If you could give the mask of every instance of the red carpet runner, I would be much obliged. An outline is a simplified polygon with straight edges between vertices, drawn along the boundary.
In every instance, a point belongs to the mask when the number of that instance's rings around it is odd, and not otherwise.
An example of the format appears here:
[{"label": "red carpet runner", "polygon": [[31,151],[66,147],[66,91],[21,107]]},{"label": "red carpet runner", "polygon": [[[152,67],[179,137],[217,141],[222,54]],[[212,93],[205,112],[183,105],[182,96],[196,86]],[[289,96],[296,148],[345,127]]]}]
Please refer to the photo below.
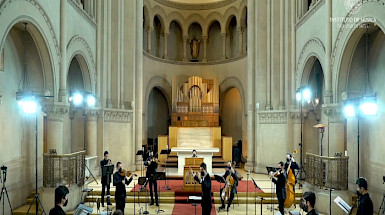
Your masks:
[{"label": "red carpet runner", "polygon": [[[202,209],[200,204],[196,204],[198,205],[195,207],[191,205],[193,204],[184,204],[176,203],[173,210],[172,215],[195,215],[193,214],[201,215],[202,213]],[[215,206],[214,203],[211,211],[211,215],[215,215],[216,213]]]}]

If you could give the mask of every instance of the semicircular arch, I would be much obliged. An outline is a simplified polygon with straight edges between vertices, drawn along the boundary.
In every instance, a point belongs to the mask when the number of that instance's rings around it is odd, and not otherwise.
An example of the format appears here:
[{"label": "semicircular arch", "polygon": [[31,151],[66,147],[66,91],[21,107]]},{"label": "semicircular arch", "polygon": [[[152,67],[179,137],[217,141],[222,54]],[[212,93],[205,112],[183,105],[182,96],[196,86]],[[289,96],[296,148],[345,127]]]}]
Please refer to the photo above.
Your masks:
[{"label": "semicircular arch", "polygon": [[[243,113],[246,117],[245,107],[246,107],[245,95],[242,83],[241,82],[237,77],[231,76],[233,77],[229,77],[222,81],[219,86],[220,97],[220,101],[224,101],[223,100],[227,92],[233,88],[237,88],[240,94],[242,102],[242,107]],[[221,112],[222,108],[222,102],[220,102],[219,112]]]}]

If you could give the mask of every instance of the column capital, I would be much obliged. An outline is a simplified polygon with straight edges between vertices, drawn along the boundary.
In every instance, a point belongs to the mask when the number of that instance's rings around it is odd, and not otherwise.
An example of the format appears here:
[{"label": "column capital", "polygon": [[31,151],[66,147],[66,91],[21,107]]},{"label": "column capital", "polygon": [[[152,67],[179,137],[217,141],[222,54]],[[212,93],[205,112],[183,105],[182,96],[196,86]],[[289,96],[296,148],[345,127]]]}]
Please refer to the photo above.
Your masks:
[{"label": "column capital", "polygon": [[344,117],[342,107],[341,105],[337,103],[332,103],[334,104],[323,104],[322,107],[324,114],[328,117],[329,121],[329,122],[336,123],[342,123],[344,119]]},{"label": "column capital", "polygon": [[[298,110],[291,110],[290,113],[290,117],[292,120],[294,124],[300,124],[301,122],[301,111],[297,109]],[[307,117],[307,110],[303,110],[302,113],[302,122],[304,122],[304,121]]]},{"label": "column capital", "polygon": [[100,109],[91,108],[87,108],[85,111],[85,113],[87,117],[87,121],[96,121],[100,114]]},{"label": "column capital", "polygon": [[47,119],[53,121],[62,121],[64,120],[64,116],[69,113],[69,107],[70,107],[69,103],[53,102],[49,102],[45,104],[42,110],[47,114]]},{"label": "column capital", "polygon": [[186,41],[187,43],[188,37],[189,36],[183,36],[183,41]]},{"label": "column capital", "polygon": [[220,33],[220,34],[222,37],[226,37],[227,35],[227,33],[225,31],[224,33]]},{"label": "column capital", "polygon": [[168,37],[169,35],[170,34],[165,32],[164,35],[164,37]]},{"label": "column capital", "polygon": [[206,40],[207,42],[208,36],[202,36],[202,38],[205,42]]},{"label": "column capital", "polygon": [[152,26],[148,26],[146,29],[147,32],[149,33],[153,31],[154,29],[154,27]]}]

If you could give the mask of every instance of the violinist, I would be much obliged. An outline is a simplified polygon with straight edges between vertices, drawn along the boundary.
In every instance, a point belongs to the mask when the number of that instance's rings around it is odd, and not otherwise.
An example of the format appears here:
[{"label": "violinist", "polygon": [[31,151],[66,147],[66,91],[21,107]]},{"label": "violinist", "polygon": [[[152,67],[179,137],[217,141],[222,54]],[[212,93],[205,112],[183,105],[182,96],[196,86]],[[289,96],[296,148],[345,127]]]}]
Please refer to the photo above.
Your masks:
[{"label": "violinist", "polygon": [[130,174],[129,178],[126,177],[127,173],[126,171],[122,169],[122,166],[121,162],[117,162],[116,166],[117,170],[114,174],[113,177],[113,184],[116,188],[115,194],[116,208],[117,210],[121,210],[124,214],[125,203],[126,195],[126,188],[125,186],[130,184],[133,179],[134,174]]},{"label": "violinist", "polygon": [[153,153],[154,152],[150,150],[149,153],[149,155],[144,164],[146,167],[147,165],[146,178],[148,179],[149,183],[150,191],[151,201],[150,205],[154,205],[153,190],[153,188],[155,192],[156,206],[159,206],[158,196],[157,189],[157,182],[153,177],[156,172],[156,170],[158,166],[157,161],[158,161],[155,157]]},{"label": "violinist", "polygon": [[[102,207],[104,207],[104,202],[105,190],[107,187],[107,203],[108,205],[112,205],[110,201],[110,191],[111,175],[101,176],[102,190],[101,199]],[[107,158],[109,157],[108,151],[105,151],[104,153],[104,157],[100,162],[100,166],[103,173],[103,166],[111,164],[111,160]]]},{"label": "violinist", "polygon": [[276,194],[278,199],[279,205],[279,210],[281,214],[284,214],[284,204],[286,197],[286,173],[284,166],[284,164],[281,160],[281,162],[279,162],[279,166],[278,171],[274,172],[270,172],[270,177],[272,180],[276,185]]},{"label": "violinist", "polygon": [[[220,189],[221,197],[221,202],[222,204],[220,208],[219,206],[219,210],[224,210],[225,208],[225,199],[228,199],[227,211],[229,211],[231,204],[234,198],[235,193],[237,193],[238,178],[237,173],[234,167],[235,167],[235,162],[228,161],[227,165],[227,169],[223,177],[226,180],[227,186],[226,185],[222,188]],[[228,189],[227,191],[225,190]],[[229,184],[228,182],[229,180]]]}]

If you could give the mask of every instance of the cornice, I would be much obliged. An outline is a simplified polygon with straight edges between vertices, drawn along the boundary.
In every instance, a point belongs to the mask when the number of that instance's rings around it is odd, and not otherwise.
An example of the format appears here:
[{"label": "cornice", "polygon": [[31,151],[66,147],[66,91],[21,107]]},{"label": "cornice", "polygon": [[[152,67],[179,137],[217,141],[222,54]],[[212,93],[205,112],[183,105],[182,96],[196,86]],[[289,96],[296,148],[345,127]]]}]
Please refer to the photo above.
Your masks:
[{"label": "cornice", "polygon": [[208,3],[202,4],[192,4],[176,2],[168,0],[152,0],[164,6],[170,7],[175,9],[186,10],[210,10],[220,8],[226,6],[235,2],[239,0],[224,0],[217,2]]},{"label": "cornice", "polygon": [[326,0],[319,0],[306,12],[296,24],[296,30],[302,26],[323,4],[324,6],[325,1]]},{"label": "cornice", "polygon": [[188,65],[192,66],[197,65],[195,66],[209,65],[213,65],[229,63],[237,61],[246,57],[247,57],[247,53],[245,53],[237,57],[229,59],[215,61],[203,62],[188,62],[178,61],[160,58],[154,56],[150,54],[143,50],[143,55],[152,60],[164,63],[178,65]]},{"label": "cornice", "polygon": [[287,111],[260,111],[256,113],[258,114],[259,125],[260,124],[286,124],[287,122]]},{"label": "cornice", "polygon": [[131,110],[113,109],[105,109],[103,110],[104,114],[104,122],[114,122],[127,123],[131,123],[132,121],[133,111]]},{"label": "cornice", "polygon": [[[296,110],[290,110],[289,115],[290,113],[290,118],[291,118],[294,124],[300,124],[301,122],[301,111],[298,109],[294,109]],[[302,118],[303,120],[307,118],[307,110],[303,110],[302,113]]]},{"label": "cornice", "polygon": [[344,117],[343,113],[342,108],[339,104],[326,104],[328,105],[323,105],[322,108],[324,113],[328,118],[331,123],[340,123],[344,121]]},{"label": "cornice", "polygon": [[54,102],[48,102],[50,103],[46,103],[43,108],[43,112],[45,112],[47,116],[47,119],[51,121],[62,121],[64,120],[64,116],[69,113],[69,110],[70,106],[68,103]]}]

